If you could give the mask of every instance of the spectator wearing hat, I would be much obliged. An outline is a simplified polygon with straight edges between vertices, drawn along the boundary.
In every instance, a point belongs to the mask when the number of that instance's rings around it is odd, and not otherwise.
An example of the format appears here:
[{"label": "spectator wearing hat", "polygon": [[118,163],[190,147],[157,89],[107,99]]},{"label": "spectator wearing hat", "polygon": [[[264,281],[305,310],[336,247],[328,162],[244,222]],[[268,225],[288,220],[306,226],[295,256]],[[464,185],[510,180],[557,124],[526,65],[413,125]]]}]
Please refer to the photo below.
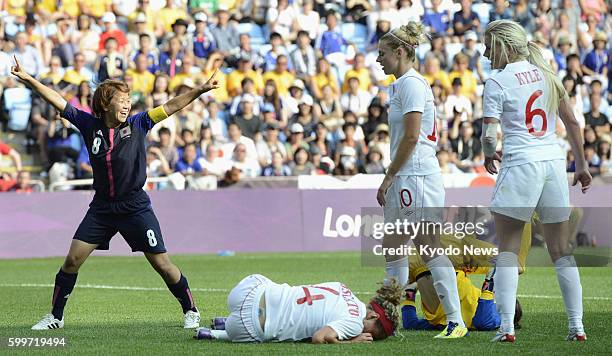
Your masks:
[{"label": "spectator wearing hat", "polygon": [[315,76],[317,62],[314,48],[310,45],[310,38],[308,32],[301,29],[298,33],[296,42],[297,46],[290,54],[290,58],[294,68],[296,77],[306,82],[310,87],[311,77]]},{"label": "spectator wearing hat", "polygon": [[466,55],[462,53],[458,53],[454,58],[454,69],[450,72],[449,76],[449,80],[452,82],[455,78],[461,78],[462,88],[461,94],[465,96],[472,102],[476,102],[477,82],[476,78],[473,72],[468,68],[469,64],[469,59]]},{"label": "spectator wearing hat", "polygon": [[560,73],[565,73],[567,66],[567,56],[571,53],[572,45],[568,36],[563,36],[558,39],[556,48],[554,54],[557,69]]},{"label": "spectator wearing hat", "polygon": [[334,175],[350,176],[355,175],[359,172],[359,165],[357,157],[357,152],[353,147],[347,146],[343,146],[338,149],[337,155],[338,159],[338,163],[334,162],[336,167],[334,170]]},{"label": "spectator wearing hat", "polygon": [[308,175],[313,175],[316,169],[312,162],[310,162],[310,155],[308,150],[304,148],[300,147],[295,152],[293,156],[293,160],[289,162],[289,167],[291,170],[291,176]]},{"label": "spectator wearing hat", "polygon": [[256,145],[259,163],[263,167],[270,165],[273,160],[273,154],[278,153],[280,154],[283,161],[287,160],[287,152],[284,143],[279,140],[279,127],[276,123],[272,122],[267,124],[266,123],[263,139],[258,141]]},{"label": "spectator wearing hat", "polygon": [[99,60],[96,66],[98,69],[97,81],[102,82],[107,79],[120,80],[123,76],[124,72],[127,67],[122,54],[118,50],[118,41],[113,37],[107,37],[105,45],[105,53]]},{"label": "spectator wearing hat", "polygon": [[360,89],[360,81],[358,77],[350,77],[348,80],[348,91],[341,95],[340,102],[344,111],[350,111],[354,113],[359,118],[364,119],[367,117],[369,105],[372,99],[372,97],[370,93],[364,90]]},{"label": "spectator wearing hat", "polygon": [[256,103],[254,95],[248,94],[244,94],[242,98],[240,114],[237,115],[232,118],[232,122],[237,124],[240,128],[243,135],[251,139],[254,139],[256,134],[263,130],[263,122],[260,116],[253,113],[253,108]]},{"label": "spectator wearing hat", "polygon": [[369,70],[365,65],[365,55],[361,53],[357,53],[354,58],[353,67],[346,72],[344,78],[342,89],[342,93],[345,93],[349,91],[348,81],[350,77],[355,77],[359,78],[359,89],[370,92],[372,86],[371,75]]},{"label": "spectator wearing hat", "polygon": [[288,70],[288,57],[284,55],[279,55],[276,62],[276,67],[271,71],[266,71],[263,76],[264,83],[267,83],[268,80],[274,80],[278,94],[280,97],[287,95],[289,91],[289,88],[295,80],[295,76]]},{"label": "spectator wearing hat", "polygon": [[585,57],[582,64],[582,70],[584,74],[589,76],[600,75],[607,78],[609,59],[608,53],[606,49],[607,41],[607,35],[602,32],[597,32],[593,40],[593,48]]},{"label": "spectator wearing hat", "polygon": [[431,0],[431,9],[426,9],[423,16],[423,23],[426,27],[429,34],[437,33],[442,36],[451,35],[453,34],[453,29],[450,25],[451,18],[450,13],[448,9],[442,9],[440,6],[442,0]]},{"label": "spectator wearing hat", "polygon": [[332,73],[332,68],[328,60],[324,58],[320,58],[317,62],[316,73],[312,79],[312,89],[314,97],[318,100],[323,99],[322,88],[328,84],[332,90],[332,94],[335,98],[339,98],[340,92],[336,76]]},{"label": "spectator wearing hat", "polygon": [[230,16],[226,8],[219,7],[216,13],[217,23],[211,30],[219,50],[226,56],[230,55],[231,51],[235,48],[239,46],[239,34],[237,28],[233,23],[229,23]]},{"label": "spectator wearing hat", "polygon": [[470,30],[480,33],[480,20],[478,14],[472,11],[471,7],[472,5],[472,0],[461,0],[461,10],[455,13],[453,17],[453,31],[454,35],[462,40],[464,33]]},{"label": "spectator wearing hat", "polygon": [[242,177],[254,178],[261,175],[261,167],[255,158],[249,156],[245,145],[241,143],[237,143],[235,147],[233,153],[231,164],[232,168],[238,168],[242,173]]},{"label": "spectator wearing hat", "polygon": [[454,112],[460,113],[460,121],[471,121],[473,113],[472,107],[472,103],[469,98],[462,94],[462,83],[461,78],[457,77],[453,79],[452,86],[452,90],[451,94],[447,96],[444,108],[445,116],[448,118],[454,117]]},{"label": "spectator wearing hat", "polygon": [[461,53],[465,54],[469,59],[468,65],[468,69],[477,74],[481,82],[484,82],[485,78],[481,63],[482,53],[477,49],[478,35],[473,31],[467,31],[464,36],[465,42],[465,46],[461,49]]},{"label": "spectator wearing hat", "polygon": [[389,126],[384,123],[380,123],[370,137],[370,141],[368,145],[368,151],[376,150],[380,153],[382,165],[386,169],[391,163]]},{"label": "spectator wearing hat", "polygon": [[565,42],[570,45],[571,48],[576,49],[577,47],[577,36],[575,32],[575,27],[572,28],[568,11],[562,9],[557,12],[557,23],[556,27],[552,33],[551,40],[551,47],[555,49],[559,48],[559,43],[562,37]]},{"label": "spectator wearing hat", "polygon": [[199,12],[194,15],[195,25],[195,31],[191,34],[188,35],[188,42],[189,50],[194,53],[197,62],[203,64],[208,57],[217,47],[214,37],[207,24],[208,16],[203,12]]},{"label": "spectator wearing hat", "polygon": [[309,147],[308,143],[304,139],[304,129],[301,124],[297,123],[293,123],[289,128],[289,137],[285,145],[285,149],[287,153],[287,160],[293,160],[294,153],[300,148],[308,149]]},{"label": "spectator wearing hat", "polygon": [[253,140],[243,135],[241,129],[236,123],[232,122],[228,126],[228,142],[221,146],[222,157],[230,158],[233,154],[235,146],[240,143],[244,144],[247,150],[247,155],[253,159],[257,159],[257,151]]},{"label": "spectator wearing hat", "polygon": [[229,95],[233,97],[239,95],[243,92],[242,88],[244,79],[249,78],[254,86],[254,89],[257,95],[262,95],[264,86],[263,83],[263,78],[261,74],[254,70],[249,56],[245,55],[245,56],[238,58],[238,65],[237,69],[230,72],[227,76],[227,90]]},{"label": "spectator wearing hat", "polygon": [[187,33],[187,29],[189,25],[186,19],[181,18],[177,18],[172,25],[172,30],[166,33],[162,42],[162,47],[166,46],[167,41],[171,38],[176,37],[180,39],[182,47],[188,50],[192,44],[190,42],[191,38],[190,34]]},{"label": "spectator wearing hat", "polygon": [[512,20],[512,11],[508,7],[508,0],[493,0],[494,6],[489,12],[489,23],[498,20]]},{"label": "spectator wearing hat", "polygon": [[289,95],[283,98],[286,110],[290,116],[298,113],[299,109],[299,104],[303,101],[305,97],[309,97],[312,102],[312,97],[308,94],[306,92],[305,86],[302,80],[298,79],[295,79],[289,88]]},{"label": "spectator wearing hat", "polygon": [[423,76],[428,82],[430,86],[437,82],[441,85],[444,90],[445,94],[450,93],[452,89],[450,80],[447,72],[441,69],[439,59],[435,55],[429,54],[425,57],[424,67],[424,71]]},{"label": "spectator wearing hat", "polygon": [[304,138],[309,139],[314,133],[315,127],[318,122],[318,117],[313,108],[314,103],[312,97],[308,96],[303,96],[298,103],[298,112],[292,116],[289,120],[289,126],[296,122],[303,126],[304,132]]},{"label": "spectator wearing hat", "polygon": [[98,48],[101,51],[105,51],[106,43],[109,38],[114,38],[117,43],[117,51],[122,53],[127,43],[127,39],[123,31],[118,28],[116,24],[116,17],[114,13],[110,12],[106,12],[102,17],[102,21],[104,25],[104,31],[101,33]]},{"label": "spectator wearing hat", "polygon": [[155,15],[155,19],[164,32],[168,33],[173,31],[173,25],[178,24],[182,25],[184,22],[177,22],[177,20],[181,19],[184,21],[188,16],[185,10],[181,8],[175,6],[174,0],[166,0],[166,5],[158,11]]},{"label": "spectator wearing hat", "polygon": [[291,176],[292,172],[288,165],[284,164],[284,158],[280,152],[276,151],[277,152],[272,153],[271,163],[265,166],[263,170],[262,175],[267,177],[272,176]]}]

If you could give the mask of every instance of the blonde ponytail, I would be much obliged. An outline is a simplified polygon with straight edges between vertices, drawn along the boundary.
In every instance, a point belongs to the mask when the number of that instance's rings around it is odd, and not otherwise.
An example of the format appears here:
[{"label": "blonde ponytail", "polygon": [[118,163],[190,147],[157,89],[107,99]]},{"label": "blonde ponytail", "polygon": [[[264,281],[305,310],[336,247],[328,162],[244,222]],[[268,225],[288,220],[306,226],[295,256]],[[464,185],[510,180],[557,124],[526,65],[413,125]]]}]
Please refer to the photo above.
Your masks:
[{"label": "blonde ponytail", "polygon": [[549,93],[547,105],[548,112],[553,113],[557,113],[560,101],[567,98],[567,93],[564,88],[562,82],[543,57],[540,47],[535,43],[529,40],[528,47],[529,55],[527,59],[531,64],[539,68],[543,72]]},{"label": "blonde ponytail", "polygon": [[425,26],[419,22],[411,21],[404,25],[403,25],[388,32],[381,37],[380,41],[385,41],[393,51],[394,50],[401,47],[405,49],[407,53],[407,57],[410,61],[414,61],[416,57],[416,49],[420,44],[428,39],[428,37],[425,33]]}]

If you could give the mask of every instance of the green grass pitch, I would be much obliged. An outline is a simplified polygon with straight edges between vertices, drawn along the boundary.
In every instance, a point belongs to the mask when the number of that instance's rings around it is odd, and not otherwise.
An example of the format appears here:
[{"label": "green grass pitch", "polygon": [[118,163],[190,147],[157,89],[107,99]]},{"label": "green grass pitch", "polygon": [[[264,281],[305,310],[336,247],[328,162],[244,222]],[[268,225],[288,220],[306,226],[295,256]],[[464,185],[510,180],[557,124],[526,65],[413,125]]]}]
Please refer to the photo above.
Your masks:
[{"label": "green grass pitch", "polygon": [[[141,256],[129,257],[92,256],[81,269],[77,284],[66,309],[64,329],[41,332],[30,331],[30,327],[49,311],[54,276],[63,259],[57,258],[0,261],[0,337],[66,336],[67,348],[36,350],[30,348],[21,350],[27,352],[97,354],[216,354],[254,353],[261,354],[381,354],[406,355],[473,354],[478,355],[520,353],[537,354],[610,354],[612,341],[607,328],[612,317],[610,267],[581,269],[584,298],[584,320],[589,340],[585,343],[566,342],[567,323],[553,268],[533,267],[520,277],[519,288],[524,315],[516,344],[491,344],[492,332],[472,332],[467,338],[458,340],[433,340],[434,332],[400,332],[400,336],[371,344],[335,345],[313,345],[304,343],[236,344],[193,340],[193,331],[183,330],[180,308],[159,277]],[[383,275],[383,268],[361,267],[359,253],[278,253],[274,254],[239,254],[233,257],[199,256],[171,256],[188,278],[205,324],[213,317],[226,314],[226,297],[230,289],[244,276],[254,273],[261,273],[278,282],[301,284],[340,280],[347,284],[364,302],[368,301]],[[4,345],[0,349],[0,354],[15,353]],[[483,277],[476,276],[479,286]]]}]

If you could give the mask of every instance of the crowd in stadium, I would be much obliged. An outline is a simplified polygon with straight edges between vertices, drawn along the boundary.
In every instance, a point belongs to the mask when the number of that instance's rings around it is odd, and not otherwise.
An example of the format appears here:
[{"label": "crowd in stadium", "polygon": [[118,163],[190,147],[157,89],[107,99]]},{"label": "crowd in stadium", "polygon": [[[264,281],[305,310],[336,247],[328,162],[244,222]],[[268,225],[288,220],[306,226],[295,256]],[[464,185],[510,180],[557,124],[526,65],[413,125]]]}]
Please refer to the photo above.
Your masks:
[{"label": "crowd in stadium", "polygon": [[[0,177],[0,190],[27,190],[30,173],[23,169],[20,156],[26,149],[36,155],[45,175],[59,162],[75,179],[92,177],[88,154],[78,131],[9,74],[15,56],[28,73],[62,93],[73,106],[91,113],[91,98],[97,84],[109,78],[124,81],[132,88],[132,114],[150,109],[202,83],[218,70],[221,88],[208,93],[171,118],[155,126],[148,138],[148,176],[157,177],[180,173],[186,177],[212,176],[227,185],[244,177],[331,174],[383,173],[390,162],[389,128],[387,124],[388,87],[396,78],[385,76],[377,62],[377,40],[384,33],[413,19],[425,23],[432,40],[418,47],[419,70],[432,85],[438,117],[438,159],[444,173],[484,172],[480,137],[483,85],[490,73],[481,38],[488,22],[499,19],[515,19],[544,50],[545,57],[559,74],[574,106],[574,112],[584,130],[586,158],[594,176],[612,171],[610,130],[612,118],[608,36],[612,31],[609,1],[525,0],[483,2],[439,0],[357,0],[339,1],[303,0],[2,0],[0,23],[0,61],[1,119],[4,131],[26,133],[27,144],[12,147],[0,142],[0,155],[9,155],[15,168]],[[568,171],[575,169],[567,140],[559,140],[568,152]],[[557,130],[561,139],[566,135],[560,121]]]}]

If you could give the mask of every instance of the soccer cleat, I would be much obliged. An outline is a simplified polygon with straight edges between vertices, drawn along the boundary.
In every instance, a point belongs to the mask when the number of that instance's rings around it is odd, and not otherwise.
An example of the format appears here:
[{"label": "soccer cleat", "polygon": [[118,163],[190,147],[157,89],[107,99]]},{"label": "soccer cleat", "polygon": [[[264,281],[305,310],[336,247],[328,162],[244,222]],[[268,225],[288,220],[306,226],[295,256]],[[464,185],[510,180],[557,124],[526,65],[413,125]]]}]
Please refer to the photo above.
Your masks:
[{"label": "soccer cleat", "polygon": [[204,327],[198,327],[195,331],[195,333],[194,338],[198,340],[213,340],[214,338],[212,334],[211,329]]},{"label": "soccer cleat", "polygon": [[449,322],[445,329],[439,334],[433,338],[452,339],[459,338],[467,336],[469,333],[468,329],[466,327],[462,327],[458,325],[459,324],[453,322]]},{"label": "soccer cleat", "polygon": [[191,329],[198,328],[199,326],[200,318],[200,314],[197,310],[196,312],[190,310],[185,313],[184,318],[184,328],[187,329]]},{"label": "soccer cleat", "polygon": [[491,342],[503,342],[514,343],[516,339],[514,333],[503,332],[499,330],[498,330],[496,334],[491,340]]},{"label": "soccer cleat", "polygon": [[33,330],[41,330],[56,329],[63,328],[64,324],[64,319],[60,320],[56,319],[54,315],[50,313],[46,315],[45,315],[41,321],[40,321],[31,328]]},{"label": "soccer cleat", "polygon": [[216,330],[225,330],[225,325],[227,318],[225,317],[215,317],[212,321],[211,325],[211,329]]},{"label": "soccer cleat", "polygon": [[585,335],[584,331],[579,331],[576,329],[572,329],[574,328],[570,329],[569,333],[566,339],[569,341],[585,341],[587,340],[586,333]]}]

